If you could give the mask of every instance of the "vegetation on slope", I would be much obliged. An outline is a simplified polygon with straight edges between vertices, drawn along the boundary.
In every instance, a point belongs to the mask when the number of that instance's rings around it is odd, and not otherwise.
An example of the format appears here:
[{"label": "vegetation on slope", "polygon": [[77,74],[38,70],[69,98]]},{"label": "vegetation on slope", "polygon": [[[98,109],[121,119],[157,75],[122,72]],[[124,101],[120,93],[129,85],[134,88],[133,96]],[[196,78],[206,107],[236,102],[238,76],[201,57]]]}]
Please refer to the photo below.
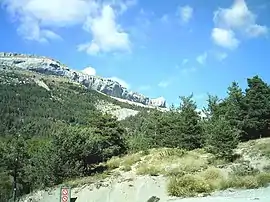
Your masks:
[{"label": "vegetation on slope", "polygon": [[[133,170],[133,163],[138,165],[137,174],[164,174],[171,177],[169,188],[169,193],[173,195],[182,196],[192,195],[192,189],[196,193],[204,192],[229,187],[256,187],[265,185],[268,174],[254,173],[253,177],[229,175],[243,180],[236,180],[240,183],[232,186],[235,178],[228,177],[224,182],[220,177],[216,169],[211,170],[209,166],[215,166],[217,161],[223,161],[230,162],[235,161],[234,150],[240,141],[246,141],[263,137],[269,137],[270,109],[270,87],[257,76],[247,80],[248,86],[244,93],[235,81],[228,89],[228,96],[222,100],[215,96],[209,95],[208,106],[203,110],[207,117],[202,119],[197,111],[197,107],[191,96],[181,98],[180,107],[172,107],[170,111],[164,113],[154,110],[146,110],[136,106],[142,112],[121,122],[107,114],[103,114],[95,108],[95,103],[100,100],[113,99],[56,77],[46,77],[38,75],[38,79],[42,81],[48,86],[49,90],[36,84],[32,74],[19,74],[12,72],[3,72],[0,77],[0,128],[1,136],[0,155],[1,159],[0,166],[0,198],[4,201],[11,196],[11,189],[15,173],[17,178],[18,196],[27,193],[33,190],[61,183],[67,180],[92,175],[99,169],[106,169],[118,167],[125,171]],[[152,160],[163,159],[165,163],[147,164],[141,159],[144,155],[146,159],[148,151],[160,156]],[[133,153],[138,151],[143,151],[139,154],[130,154],[123,159],[115,157],[104,168],[96,166],[101,162],[105,162],[113,156],[120,156],[126,153]],[[211,162],[202,156],[210,154],[215,156]],[[136,107],[115,101],[119,105],[129,108]],[[191,182],[190,186],[183,190],[183,182]],[[209,182],[204,180],[207,175],[215,179]],[[169,162],[176,166],[166,166]],[[253,182],[248,186],[243,182]],[[163,147],[169,148],[160,153]],[[194,153],[194,149],[201,154]],[[204,182],[203,185],[196,182]]]},{"label": "vegetation on slope", "polygon": [[[214,155],[205,151],[205,149],[198,149],[190,151],[174,148],[158,148],[132,154],[129,154],[123,157],[114,157],[107,161],[106,164],[113,174],[122,171],[126,171],[131,172],[131,177],[135,174],[140,175],[144,175],[157,176],[162,175],[168,178],[167,191],[169,195],[182,197],[199,196],[207,195],[215,191],[231,188],[242,189],[242,188],[246,189],[263,187],[269,185],[270,181],[270,174],[269,170],[261,170],[251,165],[251,163],[243,158],[242,155],[249,155],[249,151],[246,151],[239,156],[234,162],[230,162],[218,158]],[[248,150],[250,142],[240,146]],[[270,146],[269,141],[270,139],[263,139],[263,142],[268,142],[267,145]],[[266,163],[270,167],[270,160],[261,163],[262,165]],[[261,142],[256,141],[253,146],[261,145]],[[259,156],[258,160],[263,160]]]}]

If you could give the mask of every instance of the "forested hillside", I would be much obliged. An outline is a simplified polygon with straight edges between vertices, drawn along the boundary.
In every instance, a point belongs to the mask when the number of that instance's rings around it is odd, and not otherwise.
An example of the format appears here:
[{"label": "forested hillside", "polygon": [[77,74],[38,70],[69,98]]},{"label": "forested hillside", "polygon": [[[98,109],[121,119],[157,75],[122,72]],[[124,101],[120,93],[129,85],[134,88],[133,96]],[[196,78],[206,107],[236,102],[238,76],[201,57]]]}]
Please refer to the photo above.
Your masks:
[{"label": "forested hillside", "polygon": [[[208,96],[208,106],[202,111],[207,115],[203,119],[197,111],[197,107],[191,96],[181,98],[180,107],[173,107],[167,112],[146,109],[119,102],[113,99],[56,77],[43,77],[39,78],[49,89],[36,84],[35,80],[38,75],[6,71],[1,73],[0,80],[0,129],[1,135],[0,156],[1,160],[0,169],[0,200],[5,201],[12,196],[12,187],[15,175],[17,184],[17,195],[21,195],[37,189],[59,184],[68,179],[90,175],[96,172],[98,163],[106,161],[111,157],[153,148],[167,147],[188,150],[203,148],[208,152],[215,154],[216,158],[232,161],[234,160],[233,150],[239,142],[270,136],[270,86],[257,76],[247,80],[248,88],[243,90],[234,81],[225,91],[229,92],[223,101],[213,94]],[[108,114],[103,114],[95,108],[95,104],[101,100],[108,100],[124,107],[136,109],[140,111],[136,116],[130,117],[120,122]]]},{"label": "forested hillside", "polygon": [[[113,155],[118,155],[125,152],[126,148],[123,141],[124,135],[124,129],[116,119],[110,115],[102,113],[96,109],[95,105],[101,101],[105,101],[126,108],[137,110],[147,110],[144,108],[120,102],[103,94],[85,88],[60,77],[45,76],[26,71],[1,71],[0,80],[0,136],[1,140],[0,153],[1,161],[0,165],[1,177],[1,187],[8,192],[0,191],[0,200],[6,201],[6,197],[10,197],[11,192],[12,180],[8,176],[14,176],[14,169],[17,170],[18,195],[29,192],[35,188],[54,185],[61,182],[66,178],[87,175],[89,165],[105,160]],[[60,166],[60,162],[66,164]]]}]

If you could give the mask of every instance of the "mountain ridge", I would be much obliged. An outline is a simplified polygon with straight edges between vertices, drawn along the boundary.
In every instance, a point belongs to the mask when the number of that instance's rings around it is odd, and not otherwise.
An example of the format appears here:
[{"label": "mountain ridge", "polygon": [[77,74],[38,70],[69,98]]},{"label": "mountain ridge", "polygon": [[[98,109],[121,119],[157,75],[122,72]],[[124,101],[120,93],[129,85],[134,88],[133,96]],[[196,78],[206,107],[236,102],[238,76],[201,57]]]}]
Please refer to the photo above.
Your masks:
[{"label": "mountain ridge", "polygon": [[63,64],[59,61],[48,57],[26,54],[16,53],[12,53],[0,52],[0,65],[14,66],[19,68],[37,72],[39,73],[53,75],[68,77],[69,79],[73,81],[81,84],[88,88],[98,91],[110,96],[142,104],[148,106],[166,108],[166,100],[162,97],[152,99],[142,94],[136,92],[130,91],[125,87],[118,82],[108,78],[104,78],[99,76],[88,75],[80,71],[74,70]]}]

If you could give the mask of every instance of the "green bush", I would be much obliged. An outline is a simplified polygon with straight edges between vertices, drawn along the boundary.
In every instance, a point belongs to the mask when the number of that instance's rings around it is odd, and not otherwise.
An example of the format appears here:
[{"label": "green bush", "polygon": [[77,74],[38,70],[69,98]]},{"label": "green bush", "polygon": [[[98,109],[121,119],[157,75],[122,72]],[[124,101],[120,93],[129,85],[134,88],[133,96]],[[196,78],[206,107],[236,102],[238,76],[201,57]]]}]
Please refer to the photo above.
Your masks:
[{"label": "green bush", "polygon": [[186,174],[188,175],[186,175],[179,177],[171,177],[169,180],[169,182],[167,188],[168,193],[172,196],[183,197],[192,197],[202,193],[210,193],[212,190],[211,186],[206,182],[204,178],[200,177],[201,176]]},{"label": "green bush", "polygon": [[228,121],[222,119],[218,119],[216,120],[212,120],[205,124],[204,126],[205,138],[204,145],[207,151],[214,154],[216,157],[227,160],[232,161],[234,154],[233,150],[236,148],[239,142],[239,131],[235,128],[230,125]]},{"label": "green bush", "polygon": [[0,172],[0,180],[1,178],[0,183],[0,202],[5,202],[9,200],[11,198],[12,194],[12,182],[8,174],[4,172]]},{"label": "green bush", "polygon": [[129,151],[135,153],[133,152],[146,151],[149,149],[153,147],[153,142],[152,138],[148,135],[142,132],[143,133],[136,133],[136,132],[131,135],[125,136],[126,140],[125,140],[127,143]]}]

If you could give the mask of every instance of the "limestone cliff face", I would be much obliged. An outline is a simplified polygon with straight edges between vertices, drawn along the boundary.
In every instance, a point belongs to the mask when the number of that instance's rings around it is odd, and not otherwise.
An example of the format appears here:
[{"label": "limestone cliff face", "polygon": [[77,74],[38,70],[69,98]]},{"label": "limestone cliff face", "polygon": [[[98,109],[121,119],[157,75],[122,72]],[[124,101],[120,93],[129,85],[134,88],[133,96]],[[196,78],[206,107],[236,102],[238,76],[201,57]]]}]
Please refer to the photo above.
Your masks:
[{"label": "limestone cliff face", "polygon": [[114,97],[120,98],[139,103],[146,105],[158,107],[166,107],[166,102],[164,98],[149,99],[150,98],[138,93],[130,91],[126,88],[122,86],[116,81],[109,79],[96,76],[91,76],[78,71],[73,70],[62,64],[58,61],[45,57],[31,55],[27,55],[14,53],[0,53],[0,65],[4,65],[13,66],[20,68],[37,72],[44,74],[48,74],[52,75],[63,76],[70,78],[71,80],[82,84],[88,88],[101,92]]}]

